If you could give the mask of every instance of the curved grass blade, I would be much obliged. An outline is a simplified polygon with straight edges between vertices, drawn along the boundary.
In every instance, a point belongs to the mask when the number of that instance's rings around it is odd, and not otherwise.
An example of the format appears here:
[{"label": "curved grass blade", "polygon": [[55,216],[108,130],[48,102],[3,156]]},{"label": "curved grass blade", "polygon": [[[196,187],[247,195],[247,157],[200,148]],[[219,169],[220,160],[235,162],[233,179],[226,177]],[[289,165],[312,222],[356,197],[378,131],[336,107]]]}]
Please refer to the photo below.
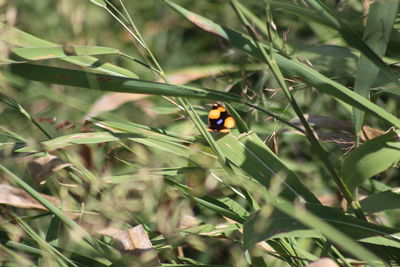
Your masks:
[{"label": "curved grass blade", "polygon": [[43,47],[17,48],[11,49],[9,58],[0,58],[0,64],[21,63],[32,61],[42,60],[49,59],[62,58],[76,56],[108,55],[117,55],[121,54],[117,49],[105,47],[95,46],[47,46]]},{"label": "curved grass blade", "polygon": [[360,203],[364,211],[368,213],[375,213],[392,209],[400,209],[400,194],[390,191],[383,191],[385,192],[381,192],[374,194],[370,195],[367,197],[361,200]]},{"label": "curved grass blade", "polygon": [[[38,47],[53,46],[57,46],[57,44],[41,39],[20,30],[14,27],[5,24],[0,21],[0,40],[16,46],[23,47]],[[85,67],[92,68],[98,71],[112,75],[134,78],[139,77],[131,71],[125,69],[103,61],[91,56],[79,56],[77,57],[70,57],[62,58],[60,59],[70,63]]]},{"label": "curved grass blade", "polygon": [[352,192],[367,179],[394,166],[400,162],[400,130],[396,130],[385,134],[375,138],[365,143],[356,149],[349,153],[343,163],[342,170],[342,176],[344,181]]},{"label": "curved grass blade", "polygon": [[195,141],[194,137],[187,136],[183,136],[177,133],[165,130],[158,128],[151,127],[135,123],[129,122],[104,121],[97,120],[94,118],[93,120],[96,125],[103,128],[110,127],[114,129],[129,133],[139,133],[149,135],[147,134],[158,135],[162,135],[172,137],[174,141],[179,142],[190,142],[190,143]]},{"label": "curved grass blade", "polygon": [[[282,72],[292,78],[301,80],[313,86],[322,93],[325,93],[345,102],[346,103],[372,114],[380,118],[397,127],[400,127],[400,120],[380,107],[374,104],[340,84],[330,79],[316,71],[310,67],[293,59],[283,56],[278,53],[274,54],[274,55],[278,65]],[[200,28],[225,40],[233,46],[257,58],[262,59],[259,51],[251,39],[251,38],[243,34],[217,24],[212,21],[190,11],[185,9],[178,5],[168,0],[164,0],[165,3],[177,12]],[[264,44],[264,49],[268,51],[269,47]]]}]

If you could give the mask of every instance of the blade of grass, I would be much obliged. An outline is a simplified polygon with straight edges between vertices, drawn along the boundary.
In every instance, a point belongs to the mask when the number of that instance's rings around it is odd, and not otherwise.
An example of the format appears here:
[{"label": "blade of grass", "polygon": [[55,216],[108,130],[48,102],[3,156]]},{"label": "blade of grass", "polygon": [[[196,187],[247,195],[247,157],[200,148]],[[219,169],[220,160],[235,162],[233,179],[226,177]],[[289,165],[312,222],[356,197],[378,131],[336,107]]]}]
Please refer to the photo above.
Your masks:
[{"label": "blade of grass", "polygon": [[43,60],[48,59],[63,58],[73,56],[81,56],[104,55],[118,55],[121,53],[116,49],[106,47],[94,46],[63,46],[47,46],[45,47],[19,48],[15,48],[11,49],[9,58],[0,58],[0,64],[5,63],[23,63],[29,61]]},{"label": "blade of grass", "polygon": [[[370,5],[367,22],[364,33],[364,42],[375,52],[378,57],[383,57],[385,53],[390,37],[390,36],[395,20],[399,2],[397,1],[390,1],[386,2],[377,2]],[[362,54],[359,59],[356,76],[354,91],[366,98],[369,99],[369,92],[379,72],[379,68],[363,54]],[[357,109],[353,109],[354,127],[357,134],[357,141],[359,138],[359,133],[362,128],[365,113],[361,110]]]},{"label": "blade of grass", "polygon": [[161,83],[151,82],[142,80],[98,74],[82,71],[59,68],[35,65],[23,63],[24,64],[15,64],[11,65],[11,71],[16,74],[28,79],[38,81],[55,84],[59,84],[106,91],[145,94],[161,95],[203,98],[230,101],[241,102],[241,97],[236,95],[209,89],[203,89],[185,86],[179,86]]},{"label": "blade of grass", "polygon": [[[0,40],[4,41],[13,45],[21,47],[36,47],[57,46],[57,44],[41,39],[29,34],[22,31],[14,27],[9,26],[1,22],[0,23],[0,32],[2,33],[0,36]],[[85,67],[92,68],[104,73],[120,76],[133,78],[137,78],[137,75],[123,68],[114,65],[109,63],[103,62],[98,59],[94,57],[88,56],[79,56],[77,57],[70,57],[62,58],[60,59],[70,63]]]},{"label": "blade of grass", "polygon": [[399,140],[400,134],[400,130],[395,131],[390,131],[390,132],[375,138],[363,144],[356,149],[349,153],[343,163],[342,170],[342,174],[345,182],[352,192],[356,191],[357,187],[361,185],[365,180],[394,166],[398,165],[400,161],[400,144]]}]

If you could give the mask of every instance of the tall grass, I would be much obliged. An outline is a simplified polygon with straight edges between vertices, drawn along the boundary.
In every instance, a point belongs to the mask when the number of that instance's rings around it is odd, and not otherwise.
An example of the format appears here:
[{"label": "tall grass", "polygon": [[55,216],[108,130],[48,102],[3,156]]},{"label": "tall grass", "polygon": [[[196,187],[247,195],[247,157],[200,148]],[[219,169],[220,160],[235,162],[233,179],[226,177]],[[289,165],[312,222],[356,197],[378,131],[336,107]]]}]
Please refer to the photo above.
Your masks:
[{"label": "tall grass", "polygon": [[[399,177],[400,147],[398,51],[398,1],[369,3],[308,0],[301,3],[289,1],[230,1],[218,3],[199,1],[174,2],[169,0],[150,2],[94,0],[56,2],[47,0],[42,3],[3,4],[4,22],[0,22],[1,56],[0,162],[1,246],[0,261],[2,265],[99,266],[304,266],[326,257],[339,266],[363,265],[370,266],[400,264]],[[207,129],[207,111],[214,101],[222,101],[238,125],[230,134],[210,133]],[[51,20],[44,16],[54,6],[56,10]],[[41,23],[31,20],[42,17]]]}]

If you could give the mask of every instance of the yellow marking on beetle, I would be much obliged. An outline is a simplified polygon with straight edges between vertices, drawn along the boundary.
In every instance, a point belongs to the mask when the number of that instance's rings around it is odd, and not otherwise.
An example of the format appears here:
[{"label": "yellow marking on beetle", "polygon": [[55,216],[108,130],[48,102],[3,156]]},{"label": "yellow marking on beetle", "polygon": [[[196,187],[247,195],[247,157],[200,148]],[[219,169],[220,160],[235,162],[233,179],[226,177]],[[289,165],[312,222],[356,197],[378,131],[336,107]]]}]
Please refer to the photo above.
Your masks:
[{"label": "yellow marking on beetle", "polygon": [[220,113],[222,112],[218,109],[213,109],[211,110],[210,111],[208,117],[210,119],[216,119],[220,118]]},{"label": "yellow marking on beetle", "polygon": [[228,128],[232,128],[235,127],[236,123],[235,125],[235,119],[234,121],[233,117],[230,116],[226,118],[224,122],[224,127]]}]

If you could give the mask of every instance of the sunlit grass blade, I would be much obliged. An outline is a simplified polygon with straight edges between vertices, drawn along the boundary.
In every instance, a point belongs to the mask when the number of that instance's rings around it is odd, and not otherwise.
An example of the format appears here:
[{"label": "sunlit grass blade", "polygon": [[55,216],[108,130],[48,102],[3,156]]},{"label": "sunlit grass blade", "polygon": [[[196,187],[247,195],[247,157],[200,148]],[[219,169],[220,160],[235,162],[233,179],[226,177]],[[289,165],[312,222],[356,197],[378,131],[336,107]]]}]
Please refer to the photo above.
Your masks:
[{"label": "sunlit grass blade", "polygon": [[[0,40],[19,47],[38,47],[55,46],[59,45],[36,37],[11,26],[9,26],[1,22],[0,23]],[[138,76],[132,72],[123,68],[117,66],[100,60],[94,57],[88,56],[81,56],[77,57],[70,57],[62,58],[60,59],[70,63],[85,67],[92,68],[104,73],[121,76],[133,78],[137,78]]]},{"label": "sunlit grass blade", "polygon": [[[340,210],[313,204],[306,204],[306,209],[323,220],[327,222],[348,236],[355,240],[365,240],[369,238],[380,236],[382,239],[382,243],[380,245],[392,246],[400,248],[400,236],[398,236],[399,230],[396,229],[373,224],[345,214]],[[251,230],[246,227],[254,227],[259,226],[259,228],[253,228],[252,231],[258,231],[259,234],[263,233],[262,235],[254,236],[251,238],[258,237],[251,242],[258,242],[266,239],[286,236],[286,237],[290,236],[289,232],[298,231],[293,234],[297,236],[319,237],[319,232],[299,231],[302,230],[308,229],[308,227],[299,222],[295,223],[294,222],[292,217],[279,210],[275,210],[268,218],[267,223],[263,224],[258,222],[262,221],[262,211],[257,212],[255,216],[254,216],[246,222],[245,229]],[[365,243],[376,242],[371,239]]]},{"label": "sunlit grass blade", "polygon": [[105,121],[104,121],[93,119],[96,125],[105,128],[104,126],[113,128],[114,129],[129,133],[139,133],[149,135],[153,135],[157,136],[160,135],[167,136],[171,137],[171,141],[182,142],[194,142],[195,138],[188,136],[182,136],[181,134],[158,128],[151,127],[144,125],[139,124],[130,122]]},{"label": "sunlit grass blade", "polygon": [[44,47],[17,48],[11,49],[9,58],[0,58],[0,64],[8,63],[25,63],[23,62],[42,60],[60,58],[80,56],[107,55],[119,55],[121,54],[117,49],[105,47],[95,46],[48,46]]}]

